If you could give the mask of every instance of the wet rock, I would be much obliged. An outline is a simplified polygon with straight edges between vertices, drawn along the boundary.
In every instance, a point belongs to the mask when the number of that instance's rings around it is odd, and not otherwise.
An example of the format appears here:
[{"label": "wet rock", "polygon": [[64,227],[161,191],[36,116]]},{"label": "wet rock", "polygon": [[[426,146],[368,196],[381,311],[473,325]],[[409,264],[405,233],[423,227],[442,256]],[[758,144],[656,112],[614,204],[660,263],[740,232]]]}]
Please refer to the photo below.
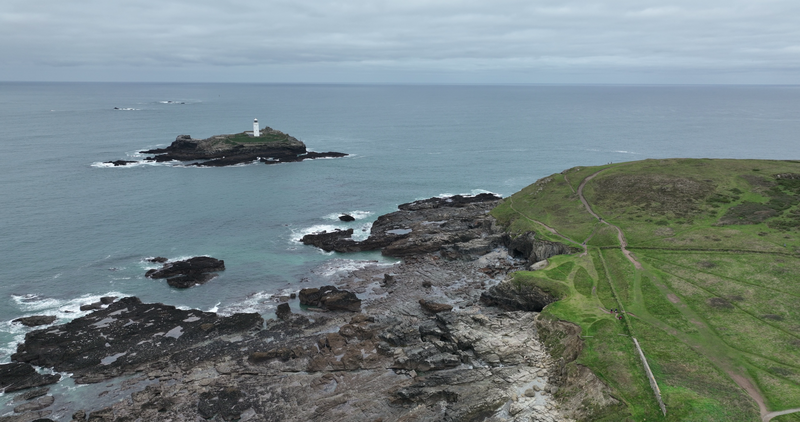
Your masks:
[{"label": "wet rock", "polygon": [[115,166],[123,166],[136,163],[136,161],[120,160],[117,160],[113,161],[108,161],[103,163],[106,164],[111,164]]},{"label": "wet rock", "polygon": [[163,257],[152,257],[154,258],[149,258],[145,259],[145,261],[153,263],[165,263],[169,260],[167,258]]},{"label": "wet rock", "polygon": [[21,413],[40,410],[50,406],[54,403],[55,399],[53,396],[44,396],[23,404],[19,405],[14,408],[14,412]]},{"label": "wet rock", "polygon": [[18,318],[13,320],[12,322],[17,322],[29,327],[52,324],[57,318],[56,316],[40,315],[41,316],[34,316]]},{"label": "wet rock", "polygon": [[302,289],[299,294],[300,303],[304,305],[318,307],[330,310],[344,310],[354,312],[360,312],[361,306],[361,301],[354,293],[344,290],[340,290],[334,286],[324,286],[319,288]]},{"label": "wet rock", "polygon": [[343,214],[338,217],[340,221],[349,222],[355,221],[355,218],[352,216],[348,214]]},{"label": "wet rock", "polygon": [[72,414],[72,419],[78,421],[84,421],[86,418],[86,412],[83,410],[79,410]]},{"label": "wet rock", "polygon": [[292,313],[290,307],[288,303],[282,303],[277,307],[276,314],[277,318],[284,321],[288,320],[291,316]]},{"label": "wet rock", "polygon": [[53,384],[59,381],[62,376],[54,374],[39,374],[30,364],[15,362],[0,365],[0,388],[3,388],[6,393],[17,391],[29,388]]},{"label": "wet rock", "polygon": [[112,296],[104,296],[106,297],[101,297],[100,300],[101,304],[105,304],[105,305],[113,303],[117,298],[118,297]]},{"label": "wet rock", "polygon": [[414,256],[429,253],[440,252],[450,259],[462,259],[473,258],[488,252],[501,243],[501,236],[498,230],[493,227],[493,219],[487,214],[499,201],[500,197],[490,194],[483,194],[472,197],[456,195],[448,198],[433,198],[399,205],[399,211],[381,216],[373,223],[369,237],[363,241],[352,240],[352,229],[311,234],[303,237],[302,243],[315,246],[327,251],[354,252],[380,249],[384,255],[400,257]]},{"label": "wet rock", "polygon": [[99,301],[89,304],[81,305],[79,309],[81,310],[79,311],[89,311],[94,310],[101,309],[103,304],[103,303]]},{"label": "wet rock", "polygon": [[13,400],[13,402],[18,402],[27,401],[39,397],[46,395],[49,391],[50,387],[46,387],[27,391],[16,396]]},{"label": "wet rock", "polygon": [[[257,314],[237,314],[221,318],[217,314],[195,310],[182,310],[164,304],[143,304],[137,297],[125,297],[102,309],[85,316],[47,330],[38,330],[26,334],[25,340],[12,356],[12,360],[74,373],[76,382],[98,382],[111,377],[134,372],[142,364],[158,360],[169,354],[181,351],[219,335],[248,332],[263,326],[263,319]],[[22,365],[20,362],[8,365]]]},{"label": "wet rock", "polygon": [[186,288],[205,283],[216,277],[216,272],[225,270],[224,261],[210,257],[200,256],[181,261],[171,262],[166,262],[162,268],[157,270],[153,269],[146,272],[145,276],[149,278],[158,279],[167,279],[167,282],[170,286],[178,288]]}]

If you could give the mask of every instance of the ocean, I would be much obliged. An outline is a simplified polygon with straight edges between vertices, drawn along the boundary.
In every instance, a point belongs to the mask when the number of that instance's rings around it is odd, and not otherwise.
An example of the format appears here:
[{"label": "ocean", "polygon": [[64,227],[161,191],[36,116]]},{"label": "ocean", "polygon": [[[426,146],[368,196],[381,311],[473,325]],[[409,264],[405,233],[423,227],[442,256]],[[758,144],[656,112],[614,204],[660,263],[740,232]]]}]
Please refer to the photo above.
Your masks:
[{"label": "ocean", "polygon": [[[376,260],[390,266],[393,261],[376,253],[328,254],[297,242],[304,233],[325,229],[353,227],[359,237],[367,237],[371,221],[402,203],[432,196],[492,192],[507,196],[542,177],[573,167],[644,159],[678,157],[800,159],[800,86],[452,86],[82,83],[0,83],[0,257],[0,362],[7,362],[28,329],[10,321],[21,316],[49,314],[64,322],[84,314],[78,307],[104,296],[136,295],[143,300],[230,314],[236,312],[261,312],[267,317],[274,312],[276,295],[324,283],[339,272]],[[346,152],[350,157],[271,165],[256,164],[222,168],[193,168],[170,163],[109,167],[103,161],[143,159],[138,151],[168,145],[181,133],[197,138],[251,130],[253,119],[303,140],[311,150]],[[143,259],[158,256],[174,259],[204,254],[225,260],[227,269],[209,283],[184,290],[172,289],[162,280],[148,280],[143,273],[157,266]],[[336,216],[349,212],[358,220],[343,224]]]}]

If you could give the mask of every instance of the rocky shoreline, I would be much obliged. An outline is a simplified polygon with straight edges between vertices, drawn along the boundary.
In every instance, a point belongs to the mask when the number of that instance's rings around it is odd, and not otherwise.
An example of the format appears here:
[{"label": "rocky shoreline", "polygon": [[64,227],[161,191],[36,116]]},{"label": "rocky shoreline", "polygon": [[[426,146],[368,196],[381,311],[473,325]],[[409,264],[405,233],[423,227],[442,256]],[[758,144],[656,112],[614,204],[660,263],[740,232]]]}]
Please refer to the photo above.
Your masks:
[{"label": "rocky shoreline", "polygon": [[[126,398],[102,408],[87,408],[42,394],[27,399],[28,403],[41,403],[2,417],[0,421],[66,420],[115,421],[155,420],[274,421],[393,421],[430,420],[453,421],[563,421],[586,418],[587,413],[615,403],[602,382],[582,366],[568,365],[581,351],[580,329],[564,322],[539,320],[537,311],[556,299],[533,287],[524,292],[508,287],[507,275],[556,254],[573,252],[565,245],[537,241],[530,234],[508,235],[487,212],[501,199],[488,194],[476,197],[438,198],[401,205],[399,211],[378,218],[368,239],[358,243],[341,232],[333,236],[312,236],[306,242],[345,251],[380,249],[385,254],[404,258],[393,266],[369,265],[341,276],[333,285],[300,290],[301,311],[293,313],[286,302],[280,305],[275,319],[265,320],[259,314],[235,314],[229,317],[159,304],[145,304],[132,297],[120,299],[70,323],[30,332],[12,357],[17,373],[31,373],[21,367],[32,364],[70,375],[76,383],[105,383],[124,380]],[[563,391],[572,391],[568,399],[558,399]]]},{"label": "rocky shoreline", "polygon": [[[346,157],[348,154],[337,152],[318,152],[308,151],[305,144],[296,138],[280,131],[267,127],[260,131],[260,137],[254,137],[245,133],[226,135],[218,135],[203,139],[194,139],[189,135],[179,135],[173,143],[167,147],[141,151],[142,154],[154,154],[145,158],[144,162],[164,162],[179,161],[188,163],[192,166],[207,167],[219,167],[258,162],[266,164],[274,164],[290,162],[297,162],[310,159]],[[137,162],[125,160],[116,160],[105,162],[114,166],[125,166]]]}]

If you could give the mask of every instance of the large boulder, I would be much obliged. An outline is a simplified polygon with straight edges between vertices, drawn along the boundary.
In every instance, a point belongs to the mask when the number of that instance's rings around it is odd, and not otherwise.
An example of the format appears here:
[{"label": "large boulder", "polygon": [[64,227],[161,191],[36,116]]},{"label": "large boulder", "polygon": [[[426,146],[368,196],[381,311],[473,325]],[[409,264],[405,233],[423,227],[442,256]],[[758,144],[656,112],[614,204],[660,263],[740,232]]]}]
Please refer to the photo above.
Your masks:
[{"label": "large boulder", "polygon": [[46,315],[37,315],[35,316],[23,317],[15,319],[11,322],[17,322],[29,327],[44,325],[52,324],[57,318],[56,316]]},{"label": "large boulder", "polygon": [[7,393],[24,389],[46,385],[53,384],[59,381],[62,376],[55,374],[39,374],[31,365],[26,363],[14,362],[0,365],[0,387]]},{"label": "large boulder", "polygon": [[298,296],[301,304],[309,306],[313,306],[331,310],[344,310],[354,312],[360,312],[361,308],[361,301],[354,293],[344,290],[340,290],[333,286],[324,286],[319,288],[312,288],[302,289]]},{"label": "large boulder", "polygon": [[540,288],[532,284],[526,283],[516,283],[510,280],[506,280],[482,293],[480,298],[481,302],[491,306],[496,306],[508,311],[530,311],[539,312],[546,306],[551,303],[555,302],[557,298],[549,294]]},{"label": "large boulder", "polygon": [[165,263],[161,269],[150,269],[144,276],[155,279],[167,279],[167,282],[170,286],[178,288],[186,288],[205,283],[216,277],[216,272],[225,270],[224,261],[212,257],[200,256],[181,261],[171,262]]},{"label": "large boulder", "polygon": [[564,254],[571,254],[577,250],[561,243],[544,240],[536,239],[536,233],[532,231],[515,236],[517,237],[505,236],[503,240],[506,245],[510,255],[516,258],[525,259],[531,264],[551,258],[553,256]]}]

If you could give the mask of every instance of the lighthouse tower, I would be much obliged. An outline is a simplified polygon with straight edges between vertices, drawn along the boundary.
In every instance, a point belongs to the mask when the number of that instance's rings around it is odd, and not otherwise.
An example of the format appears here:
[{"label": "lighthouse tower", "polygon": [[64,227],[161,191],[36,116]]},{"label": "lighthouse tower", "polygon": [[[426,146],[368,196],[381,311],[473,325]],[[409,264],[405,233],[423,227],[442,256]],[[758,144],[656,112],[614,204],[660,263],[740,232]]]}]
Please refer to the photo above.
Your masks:
[{"label": "lighthouse tower", "polygon": [[260,133],[258,119],[254,119],[253,126],[253,136],[255,137],[259,137]]}]

